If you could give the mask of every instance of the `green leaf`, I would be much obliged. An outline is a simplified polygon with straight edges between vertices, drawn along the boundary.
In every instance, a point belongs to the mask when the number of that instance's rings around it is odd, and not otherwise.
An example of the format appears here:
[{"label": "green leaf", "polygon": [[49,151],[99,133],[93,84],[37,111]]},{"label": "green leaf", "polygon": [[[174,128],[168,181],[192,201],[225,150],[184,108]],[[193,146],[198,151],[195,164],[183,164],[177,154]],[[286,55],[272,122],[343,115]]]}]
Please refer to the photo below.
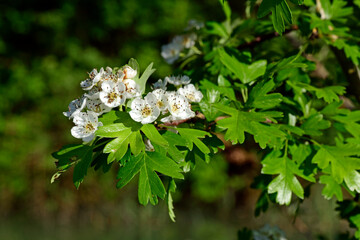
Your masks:
[{"label": "green leaf", "polygon": [[129,138],[131,151],[136,157],[140,152],[145,151],[145,145],[141,134],[140,131],[136,131],[132,133],[132,134]]},{"label": "green leaf", "polygon": [[83,155],[82,155],[80,160],[75,166],[73,174],[73,182],[77,189],[79,187],[87,173],[87,171],[90,166],[92,160],[93,148],[89,146],[84,146],[84,150]]},{"label": "green leaf", "polygon": [[279,104],[282,100],[282,96],[280,93],[276,93],[268,94],[275,86],[275,84],[273,80],[269,80],[271,81],[263,81],[255,85],[255,86],[250,92],[248,101],[246,102],[246,106],[249,107],[263,109],[267,109],[272,108]]},{"label": "green leaf", "polygon": [[120,168],[118,174],[119,181],[116,187],[121,188],[131,181],[132,178],[140,172],[138,193],[139,201],[141,204],[145,205],[149,202],[154,205],[158,203],[158,197],[164,199],[166,192],[162,182],[158,176],[155,171],[174,178],[183,179],[183,175],[181,174],[181,170],[177,164],[169,158],[159,153],[155,152],[143,152],[136,156],[132,156],[129,162],[125,166]]},{"label": "green leaf", "polygon": [[53,153],[52,156],[56,159],[58,159],[57,166],[59,170],[63,171],[67,169],[74,164],[76,164],[74,169],[73,178],[74,185],[78,188],[83,180],[87,173],[87,170],[90,166],[92,159],[93,149],[91,146],[80,144],[70,144],[72,145],[67,145],[58,151]]},{"label": "green leaf", "polygon": [[174,210],[173,201],[171,193],[172,192],[174,193],[176,190],[176,185],[174,180],[172,178],[169,182],[166,199],[167,200],[168,210],[169,215],[170,219],[174,222],[176,222],[175,219],[175,215]]},{"label": "green leaf", "polygon": [[320,178],[319,182],[322,184],[325,184],[325,186],[322,191],[322,195],[327,199],[330,200],[334,195],[337,197],[338,201],[343,201],[343,196],[341,187],[335,180],[332,176],[328,175],[321,175]]},{"label": "green leaf", "polygon": [[164,147],[168,147],[169,145],[169,144],[160,134],[153,124],[146,124],[142,126],[141,130],[146,136],[150,141],[156,144]]},{"label": "green leaf", "polygon": [[360,239],[360,214],[358,214],[350,217],[350,221],[357,227],[357,231],[355,233],[355,237],[358,239]]},{"label": "green leaf", "polygon": [[225,135],[225,139],[230,141],[234,144],[238,143],[243,143],[245,140],[245,131],[253,135],[254,135],[255,141],[258,142],[261,147],[264,148],[268,145],[275,146],[280,146],[285,139],[285,134],[281,130],[274,126],[265,123],[265,121],[270,120],[276,120],[272,118],[275,113],[275,117],[280,117],[283,115],[278,112],[246,112],[238,110],[237,109],[220,105],[216,105],[219,110],[231,116],[229,117],[218,121],[218,126],[227,129]]},{"label": "green leaf", "polygon": [[119,160],[124,156],[127,151],[129,143],[131,139],[130,137],[134,133],[128,128],[118,133],[116,138],[107,144],[105,146],[103,152],[106,153],[110,153],[108,157],[108,161],[106,162],[110,163],[116,160],[114,159]]},{"label": "green leaf", "polygon": [[272,12],[272,20],[274,27],[275,30],[280,34],[282,34],[285,30],[285,26],[284,22],[287,22],[288,24],[292,24],[292,14],[290,9],[286,1],[287,0],[263,0],[259,8],[258,13],[258,18],[261,18],[267,15],[271,12]]},{"label": "green leaf", "polygon": [[336,182],[340,184],[344,181],[351,191],[355,191],[360,193],[360,174],[356,171],[360,169],[360,159],[357,157],[353,157],[354,155],[359,156],[360,154],[360,147],[352,144],[343,144],[339,146],[330,146],[322,145],[319,150],[313,158],[312,162],[317,164],[322,169],[326,169],[329,165],[331,168],[331,175]]},{"label": "green leaf", "polygon": [[305,134],[313,136],[320,136],[324,133],[321,131],[328,128],[331,126],[331,122],[323,119],[323,115],[319,113],[316,113],[308,118],[301,126],[301,127],[305,132]]},{"label": "green leaf", "polygon": [[114,123],[116,124],[112,124],[99,127],[100,128],[96,131],[96,135],[98,136],[111,138],[120,137],[118,136],[122,134],[120,133],[126,130],[130,130],[131,131],[128,127],[125,127],[123,123]]},{"label": "green leaf", "polygon": [[268,187],[268,193],[277,193],[276,201],[283,206],[283,204],[290,205],[292,192],[302,199],[304,198],[304,191],[300,183],[296,177],[296,175],[301,177],[309,181],[315,182],[314,176],[308,176],[304,175],[297,164],[286,156],[280,156],[282,155],[281,151],[273,151],[269,154],[268,154],[262,162],[263,167],[261,171],[264,174],[279,174],[271,182]]},{"label": "green leaf", "polygon": [[304,89],[309,91],[315,93],[316,97],[320,99],[322,98],[325,102],[330,103],[336,101],[336,102],[340,101],[339,96],[339,95],[343,95],[345,92],[345,87],[339,86],[331,86],[323,88],[317,88],[313,86],[303,83],[299,82],[295,83],[288,81],[287,80],[287,84],[294,88],[296,88],[300,90]]},{"label": "green leaf", "polygon": [[206,136],[211,136],[210,133],[200,130],[196,129],[182,128],[177,128],[177,130],[182,137],[187,140],[187,146],[191,151],[193,148],[193,144],[195,144],[199,149],[199,150],[205,154],[209,154],[210,152],[210,150],[200,139],[204,138]]},{"label": "green leaf", "polygon": [[360,122],[360,111],[348,111],[345,113],[341,114],[331,117],[334,120],[344,125],[344,127],[349,133],[355,137],[355,138],[360,139],[360,124],[357,122]]},{"label": "green leaf", "polygon": [[170,131],[166,131],[162,136],[164,137],[169,144],[169,146],[167,149],[169,156],[177,162],[183,162],[185,158],[184,154],[175,146],[182,146],[186,147],[187,146],[187,142],[184,138],[179,135],[175,133]]},{"label": "green leaf", "polygon": [[221,4],[227,20],[230,21],[231,19],[231,9],[227,0],[219,0],[220,4]]},{"label": "green leaf", "polygon": [[152,68],[153,64],[152,62],[145,70],[139,80],[135,79],[135,81],[139,86],[139,91],[142,93],[144,93],[147,80],[148,80],[152,73],[156,71],[157,70]]},{"label": "green leaf", "polygon": [[238,77],[243,84],[249,83],[253,81],[264,74],[266,70],[267,61],[265,60],[260,60],[253,63],[249,65],[241,62],[239,60],[236,56],[232,55],[230,55],[224,50],[226,49],[218,49],[219,53],[221,62],[232,72]]},{"label": "green leaf", "polygon": [[230,36],[229,35],[224,25],[215,21],[207,21],[206,24],[206,32],[209,34],[216,35],[226,39]]}]

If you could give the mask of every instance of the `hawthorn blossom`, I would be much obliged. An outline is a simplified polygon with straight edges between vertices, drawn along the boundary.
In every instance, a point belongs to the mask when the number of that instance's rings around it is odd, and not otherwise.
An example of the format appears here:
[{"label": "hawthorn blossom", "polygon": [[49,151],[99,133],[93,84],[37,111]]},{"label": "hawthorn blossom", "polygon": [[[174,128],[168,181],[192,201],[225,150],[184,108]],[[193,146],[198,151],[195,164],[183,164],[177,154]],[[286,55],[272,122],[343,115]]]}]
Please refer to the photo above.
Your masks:
[{"label": "hawthorn blossom", "polygon": [[87,108],[97,114],[97,116],[99,116],[104,113],[108,112],[112,109],[111,108],[107,106],[99,99],[87,99],[86,106]]},{"label": "hawthorn blossom", "polygon": [[67,112],[63,112],[64,116],[68,117],[70,119],[74,117],[74,115],[75,115],[83,110],[86,104],[87,99],[86,98],[84,95],[82,97],[74,100],[70,102],[70,103],[68,107],[69,110]]},{"label": "hawthorn blossom", "polygon": [[204,27],[204,23],[193,19],[191,20],[189,20],[188,25],[185,29],[186,30],[191,30],[195,28],[197,30],[198,30]]},{"label": "hawthorn blossom", "polygon": [[159,79],[158,81],[153,84],[153,89],[159,89],[166,90],[167,88],[167,80],[165,79],[163,80]]},{"label": "hawthorn blossom", "polygon": [[98,128],[98,127],[104,125],[100,122],[98,122],[98,118],[97,114],[91,111],[87,111],[87,113],[81,112],[75,115],[73,121],[74,122],[76,126],[74,126],[71,130],[71,134],[76,138],[81,138],[84,142],[88,142],[92,140],[95,136],[95,132]]},{"label": "hawthorn blossom", "polygon": [[137,74],[137,70],[134,69],[129,66],[124,66],[122,69],[123,74],[124,72],[124,79],[131,79],[135,78]]},{"label": "hawthorn blossom", "polygon": [[166,112],[168,103],[167,100],[168,97],[165,90],[161,89],[157,89],[153,91],[152,90],[152,95],[153,93],[157,100],[156,103],[156,105],[162,113],[164,113]]},{"label": "hawthorn blossom", "polygon": [[183,76],[179,75],[180,76],[175,76],[165,77],[165,80],[170,83],[176,86],[184,85],[189,84],[191,80],[188,76],[184,75]]},{"label": "hawthorn blossom", "polygon": [[170,43],[162,46],[161,51],[161,55],[168,64],[172,64],[173,63],[180,57],[180,53],[183,49],[183,46],[180,44],[173,42]]},{"label": "hawthorn blossom", "polygon": [[173,121],[176,120],[182,120],[194,117],[195,113],[191,110],[190,106],[191,106],[188,101],[185,97],[181,95],[176,93],[169,94],[167,99],[168,103],[168,109],[171,115],[171,116],[162,119],[161,121],[166,122],[169,120]]},{"label": "hawthorn blossom", "polygon": [[97,70],[98,69],[93,69],[89,74],[89,78],[81,82],[80,85],[83,89],[84,90],[89,90],[93,88],[95,84],[99,81],[99,77],[96,77],[103,74],[104,70],[105,69],[101,68],[99,73]]},{"label": "hawthorn blossom", "polygon": [[125,85],[121,82],[114,83],[113,81],[107,80],[109,81],[104,81],[101,86],[102,91],[99,93],[99,97],[102,102],[107,106],[111,108],[117,107],[125,102],[126,98],[125,93]]},{"label": "hawthorn blossom", "polygon": [[195,45],[195,42],[197,38],[197,35],[194,33],[190,33],[192,34],[181,35],[175,36],[172,42],[178,45],[180,45],[185,48],[190,48]]},{"label": "hawthorn blossom", "polygon": [[125,86],[125,94],[126,98],[132,98],[140,96],[141,92],[140,94],[139,86],[134,80],[130,79],[125,79],[122,81]]},{"label": "hawthorn blossom", "polygon": [[187,98],[189,102],[200,102],[203,97],[203,95],[200,91],[196,90],[195,86],[193,84],[189,84],[183,87],[184,88],[179,88],[178,91],[179,94]]},{"label": "hawthorn blossom", "polygon": [[131,117],[134,121],[140,122],[143,124],[145,124],[153,122],[157,119],[160,114],[160,110],[159,109],[156,105],[157,100],[156,96],[152,93],[148,93],[146,97],[143,99],[137,98],[132,101],[131,105],[131,109],[132,109],[129,113]]}]

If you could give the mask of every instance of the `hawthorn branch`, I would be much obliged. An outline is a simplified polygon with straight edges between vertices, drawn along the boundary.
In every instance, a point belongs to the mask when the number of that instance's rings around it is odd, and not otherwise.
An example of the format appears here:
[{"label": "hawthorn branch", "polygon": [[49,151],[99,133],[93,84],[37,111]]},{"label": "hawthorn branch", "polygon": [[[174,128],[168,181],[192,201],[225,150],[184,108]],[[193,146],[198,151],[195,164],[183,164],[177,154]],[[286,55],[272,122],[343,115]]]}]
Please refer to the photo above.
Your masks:
[{"label": "hawthorn branch", "polygon": [[337,60],[341,67],[349,83],[349,85],[347,89],[350,94],[355,96],[358,101],[360,101],[360,70],[350,59],[346,57],[345,52],[342,50],[337,49],[336,47],[330,46],[330,47],[332,51],[335,55],[337,59]]},{"label": "hawthorn branch", "polygon": [[[280,35],[280,34],[276,32],[272,32],[267,34],[255,37],[255,38],[253,41],[242,44],[236,48],[240,49],[249,48],[253,48],[257,45],[268,40],[270,40],[276,37],[279,37]],[[285,31],[283,34],[285,35],[295,30],[298,30],[298,26],[296,25],[292,25],[291,28],[285,30]]]}]

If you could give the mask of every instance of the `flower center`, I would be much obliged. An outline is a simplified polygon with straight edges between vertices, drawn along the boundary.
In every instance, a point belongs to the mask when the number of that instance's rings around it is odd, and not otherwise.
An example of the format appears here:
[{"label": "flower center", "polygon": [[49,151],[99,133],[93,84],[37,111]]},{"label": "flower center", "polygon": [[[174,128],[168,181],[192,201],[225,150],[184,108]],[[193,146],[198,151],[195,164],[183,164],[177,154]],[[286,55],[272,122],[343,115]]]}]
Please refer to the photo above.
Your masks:
[{"label": "flower center", "polygon": [[95,106],[94,111],[94,112],[99,113],[102,111],[100,104],[99,104]]},{"label": "flower center", "polygon": [[175,113],[176,112],[180,109],[180,106],[175,103],[173,105],[172,103],[171,110],[171,111]]},{"label": "flower center", "polygon": [[147,117],[151,115],[152,113],[152,109],[150,107],[146,106],[142,109],[142,111],[141,112],[143,117]]},{"label": "flower center", "polygon": [[112,92],[108,94],[108,103],[111,103],[115,101],[115,100],[118,96],[119,95],[115,92]]},{"label": "flower center", "polygon": [[162,101],[158,101],[156,105],[160,108],[160,109],[164,107],[164,103]]},{"label": "flower center", "polygon": [[187,98],[191,101],[195,101],[195,95],[193,93],[189,93],[186,95],[186,99]]},{"label": "flower center", "polygon": [[95,129],[92,123],[87,123],[85,127],[86,132],[93,132]]}]

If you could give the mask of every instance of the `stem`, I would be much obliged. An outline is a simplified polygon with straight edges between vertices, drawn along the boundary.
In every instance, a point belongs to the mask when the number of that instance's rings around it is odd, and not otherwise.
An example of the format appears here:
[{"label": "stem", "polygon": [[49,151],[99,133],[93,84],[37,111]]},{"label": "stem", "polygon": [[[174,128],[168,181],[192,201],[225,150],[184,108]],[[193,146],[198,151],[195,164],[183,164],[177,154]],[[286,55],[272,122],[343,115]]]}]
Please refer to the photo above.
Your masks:
[{"label": "stem", "polygon": [[241,88],[241,93],[244,100],[244,103],[246,103],[248,99],[248,89],[246,88]]}]

